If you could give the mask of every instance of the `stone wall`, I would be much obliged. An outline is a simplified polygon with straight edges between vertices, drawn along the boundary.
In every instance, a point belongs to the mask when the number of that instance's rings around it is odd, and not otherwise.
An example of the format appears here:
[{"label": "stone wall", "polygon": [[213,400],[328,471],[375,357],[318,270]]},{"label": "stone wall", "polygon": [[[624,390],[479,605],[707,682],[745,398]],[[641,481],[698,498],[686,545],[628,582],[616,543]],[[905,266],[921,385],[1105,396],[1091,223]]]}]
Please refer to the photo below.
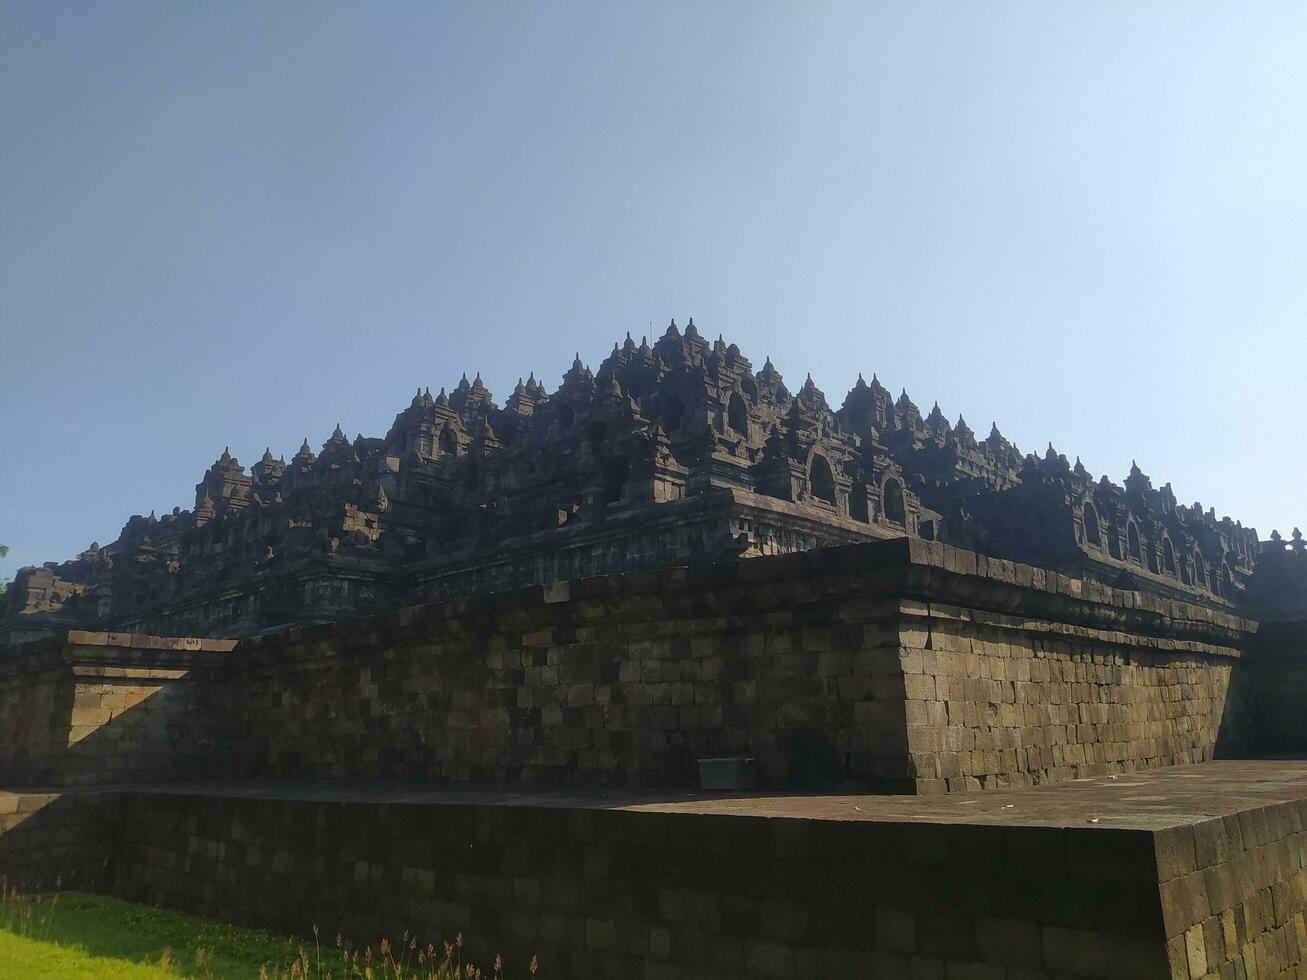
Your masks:
[{"label": "stone wall", "polygon": [[[694,786],[698,757],[752,755],[764,786],[844,786],[933,793],[1050,781],[1210,759],[1217,739],[1245,726],[1247,711],[1225,712],[1231,674],[1254,625],[1218,609],[1146,593],[1128,592],[917,540],[901,539],[779,556],[591,578],[422,606],[361,620],[234,642],[71,631],[0,664],[0,782],[16,786],[108,784],[224,775],[266,777],[383,777],[629,786]],[[1301,718],[1285,699],[1283,717]],[[1275,675],[1297,676],[1287,661]]]},{"label": "stone wall", "polygon": [[112,793],[0,794],[0,875],[30,889],[44,868],[43,887],[90,886],[122,897],[309,937],[316,925],[331,951],[338,933],[361,945],[406,934],[437,946],[461,932],[479,964],[502,952],[509,976],[524,976],[531,956],[540,956],[542,977],[761,978],[978,978],[984,980],[1208,980],[1215,977],[1294,978],[1307,963],[1306,772],[1300,763],[1240,763],[1204,766],[987,796],[917,800],[870,797],[637,798],[615,794],[546,794],[282,784],[216,785]]},{"label": "stone wall", "polygon": [[118,839],[118,796],[112,792],[40,793],[0,791],[0,889],[32,893],[70,889],[97,891],[111,884],[111,857]]},{"label": "stone wall", "polygon": [[[756,589],[729,602],[712,588],[695,588],[683,569],[637,581],[597,580],[505,600],[484,613],[465,603],[419,608],[383,624],[318,631],[240,648],[226,695],[240,772],[256,776],[413,777],[437,779],[626,785],[693,785],[699,757],[750,753],[767,784],[801,785],[854,778],[889,788],[910,789],[893,601],[865,602],[853,616],[804,581]],[[624,584],[646,586],[641,591],[615,592]]]},{"label": "stone wall", "polygon": [[437,604],[334,627],[312,628],[241,642],[224,695],[239,772],[260,776],[397,776],[441,779],[691,786],[697,757],[749,753],[765,786],[856,785],[927,792],[1058,780],[1211,758],[1231,672],[1252,624],[1216,609],[1082,581],[925,542],[907,539],[657,572],[604,576],[505,594]]},{"label": "stone wall", "polygon": [[499,951],[515,977],[536,954],[545,978],[689,978],[1005,977],[1007,967],[1025,980],[1110,977],[1149,980],[1169,976],[1150,835],[1089,829],[1011,828],[898,824],[493,805],[438,806],[142,794],[128,798],[122,826],[132,829],[118,860],[114,890],[123,897],[308,936],[316,924],[326,938],[340,933],[362,944],[407,933],[436,946],[462,932],[479,964]]},{"label": "stone wall", "polygon": [[1307,750],[1307,619],[1289,622],[1262,622],[1249,658],[1249,684],[1256,709],[1255,747],[1262,752],[1277,753]]},{"label": "stone wall", "polygon": [[904,674],[908,742],[918,790],[964,790],[1048,782],[1211,759],[1222,723],[1232,671],[1231,650],[1204,641],[1142,635],[1101,622],[1094,625],[1033,619],[944,603],[903,603],[900,660]]},{"label": "stone wall", "polygon": [[1301,800],[1245,809],[1225,817],[1163,830],[1157,834],[1156,851],[1163,918],[1174,977],[1298,977],[1306,969],[1307,957],[1307,803]]},{"label": "stone wall", "polygon": [[214,761],[218,719],[211,709],[219,693],[219,671],[223,657],[235,642],[74,631],[36,645],[23,656],[0,661],[0,784],[10,787],[92,785],[173,780],[204,775]]}]

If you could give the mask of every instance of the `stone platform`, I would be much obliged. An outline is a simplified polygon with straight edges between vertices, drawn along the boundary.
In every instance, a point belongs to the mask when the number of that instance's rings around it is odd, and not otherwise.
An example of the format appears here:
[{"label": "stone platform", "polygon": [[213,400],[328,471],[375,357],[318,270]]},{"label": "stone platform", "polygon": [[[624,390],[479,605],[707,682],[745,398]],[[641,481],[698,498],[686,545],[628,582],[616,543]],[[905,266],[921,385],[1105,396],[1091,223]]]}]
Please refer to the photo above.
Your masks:
[{"label": "stone platform", "polygon": [[246,923],[305,933],[314,925],[363,940],[407,931],[433,941],[462,929],[471,944],[490,943],[516,968],[538,953],[545,977],[852,977],[1002,980],[1131,980],[1307,976],[1307,760],[1219,761],[982,794],[923,797],[555,791],[368,783],[234,782],[0,794],[0,872],[31,888],[33,874],[90,887]]}]

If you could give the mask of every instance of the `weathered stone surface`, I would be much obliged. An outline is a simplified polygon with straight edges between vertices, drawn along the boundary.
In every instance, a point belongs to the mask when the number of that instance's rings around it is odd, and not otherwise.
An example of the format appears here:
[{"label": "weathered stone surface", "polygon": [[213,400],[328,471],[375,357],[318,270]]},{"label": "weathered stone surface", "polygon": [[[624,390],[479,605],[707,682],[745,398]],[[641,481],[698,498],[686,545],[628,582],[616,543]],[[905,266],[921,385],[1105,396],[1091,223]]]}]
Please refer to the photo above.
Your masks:
[{"label": "weathered stone surface", "polygon": [[0,786],[72,786],[189,779],[206,775],[220,756],[217,745],[221,719],[215,708],[220,695],[222,665],[236,641],[149,637],[70,630],[64,640],[50,639],[26,647],[24,655],[0,661]]},{"label": "weathered stone surface", "polygon": [[[461,930],[479,962],[500,951],[516,974],[537,954],[545,977],[657,976],[954,977],[1006,980],[1203,980],[1211,976],[1297,976],[1307,959],[1303,914],[1307,763],[1219,762],[986,795],[933,797],[542,792],[464,787],[255,781],[102,792],[0,794],[0,872],[23,888],[41,868],[67,874],[58,887],[95,887],[125,897],[308,935],[313,927],[368,943],[403,933],[438,944]],[[1168,885],[1186,879],[1196,891],[1188,919],[1168,913]],[[1172,845],[1213,838],[1215,824],[1225,828],[1226,852]],[[1236,890],[1212,885],[1227,867]]]},{"label": "weathered stone surface", "polygon": [[[938,543],[904,539],[749,561],[690,567],[649,577],[631,573],[573,581],[560,588],[462,598],[334,626],[310,627],[242,641],[229,653],[187,650],[188,642],[109,635],[104,646],[78,641],[69,653],[9,661],[0,671],[0,727],[16,737],[0,747],[0,765],[13,784],[82,783],[99,767],[101,778],[173,778],[188,765],[238,775],[396,777],[619,785],[693,785],[698,757],[752,755],[764,786],[842,785],[931,792],[1003,787],[1210,759],[1222,721],[1230,675],[1254,624],[1219,609],[1103,587],[1086,597],[1058,582],[1036,586],[1024,566],[998,563],[977,574],[972,556]],[[116,732],[142,756],[132,764],[117,747]]]}]

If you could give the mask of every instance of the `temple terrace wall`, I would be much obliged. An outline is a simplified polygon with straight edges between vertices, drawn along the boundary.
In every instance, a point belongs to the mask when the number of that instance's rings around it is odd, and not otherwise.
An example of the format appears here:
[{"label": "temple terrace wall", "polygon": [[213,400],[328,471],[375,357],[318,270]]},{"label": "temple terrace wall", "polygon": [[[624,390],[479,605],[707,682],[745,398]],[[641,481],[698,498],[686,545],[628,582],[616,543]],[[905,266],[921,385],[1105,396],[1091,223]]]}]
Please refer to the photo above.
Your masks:
[{"label": "temple terrace wall", "polygon": [[1307,620],[1262,623],[1251,650],[1245,680],[1256,709],[1256,727],[1252,734],[1254,750],[1268,755],[1307,751]]},{"label": "temple terrace wall", "polygon": [[204,776],[217,755],[214,750],[219,718],[212,711],[221,685],[220,665],[236,641],[161,637],[73,630],[27,647],[22,655],[0,660],[0,786],[69,786],[177,780]]},{"label": "temple terrace wall", "polygon": [[127,898],[295,933],[311,942],[315,925],[331,955],[338,932],[361,944],[407,934],[439,945],[462,931],[478,964],[503,952],[508,976],[524,976],[531,955],[540,956],[540,977],[750,978],[945,977],[1038,980],[1207,980],[1212,977],[1295,977],[1307,961],[1306,768],[1302,762],[1222,762],[1008,792],[922,797],[721,795],[523,792],[263,782],[38,794],[0,793],[0,874],[17,883],[40,872]]},{"label": "temple terrace wall", "polygon": [[425,606],[352,623],[300,630],[241,642],[229,659],[223,693],[231,754],[241,774],[262,777],[389,777],[640,786],[693,786],[698,757],[752,755],[763,786],[853,785],[912,792],[938,792],[1043,782],[1211,759],[1221,725],[1232,668],[1255,625],[1215,609],[1083,581],[922,541],[902,539],[768,558],[611,576]]},{"label": "temple terrace wall", "polygon": [[1227,701],[1231,674],[1257,626],[1222,611],[1145,593],[1127,592],[922,541],[901,539],[796,554],[587,579],[413,608],[348,623],[295,630],[238,642],[71,631],[0,663],[0,782],[12,786],[62,786],[204,778],[399,778],[610,786],[693,786],[699,757],[752,756],[762,785],[773,787],[845,786],[905,792],[941,792],[1037,783],[1211,759],[1218,736],[1237,742],[1249,723],[1251,698]]}]

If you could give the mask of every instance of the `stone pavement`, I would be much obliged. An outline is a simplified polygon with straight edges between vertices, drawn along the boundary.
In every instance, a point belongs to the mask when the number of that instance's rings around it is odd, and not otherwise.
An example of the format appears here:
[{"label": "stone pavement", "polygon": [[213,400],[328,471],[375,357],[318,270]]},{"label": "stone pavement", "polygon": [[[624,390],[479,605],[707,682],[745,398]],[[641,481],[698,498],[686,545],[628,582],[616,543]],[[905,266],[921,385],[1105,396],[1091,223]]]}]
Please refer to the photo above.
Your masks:
[{"label": "stone pavement", "polygon": [[131,786],[132,792],[280,800],[535,807],[792,818],[814,820],[915,822],[1001,826],[1165,829],[1231,815],[1250,808],[1307,799],[1307,759],[1228,760],[1077,780],[1049,785],[970,794],[900,795],[803,794],[759,791],[720,792],[535,789],[517,786],[421,785],[406,782],[254,780]]}]

